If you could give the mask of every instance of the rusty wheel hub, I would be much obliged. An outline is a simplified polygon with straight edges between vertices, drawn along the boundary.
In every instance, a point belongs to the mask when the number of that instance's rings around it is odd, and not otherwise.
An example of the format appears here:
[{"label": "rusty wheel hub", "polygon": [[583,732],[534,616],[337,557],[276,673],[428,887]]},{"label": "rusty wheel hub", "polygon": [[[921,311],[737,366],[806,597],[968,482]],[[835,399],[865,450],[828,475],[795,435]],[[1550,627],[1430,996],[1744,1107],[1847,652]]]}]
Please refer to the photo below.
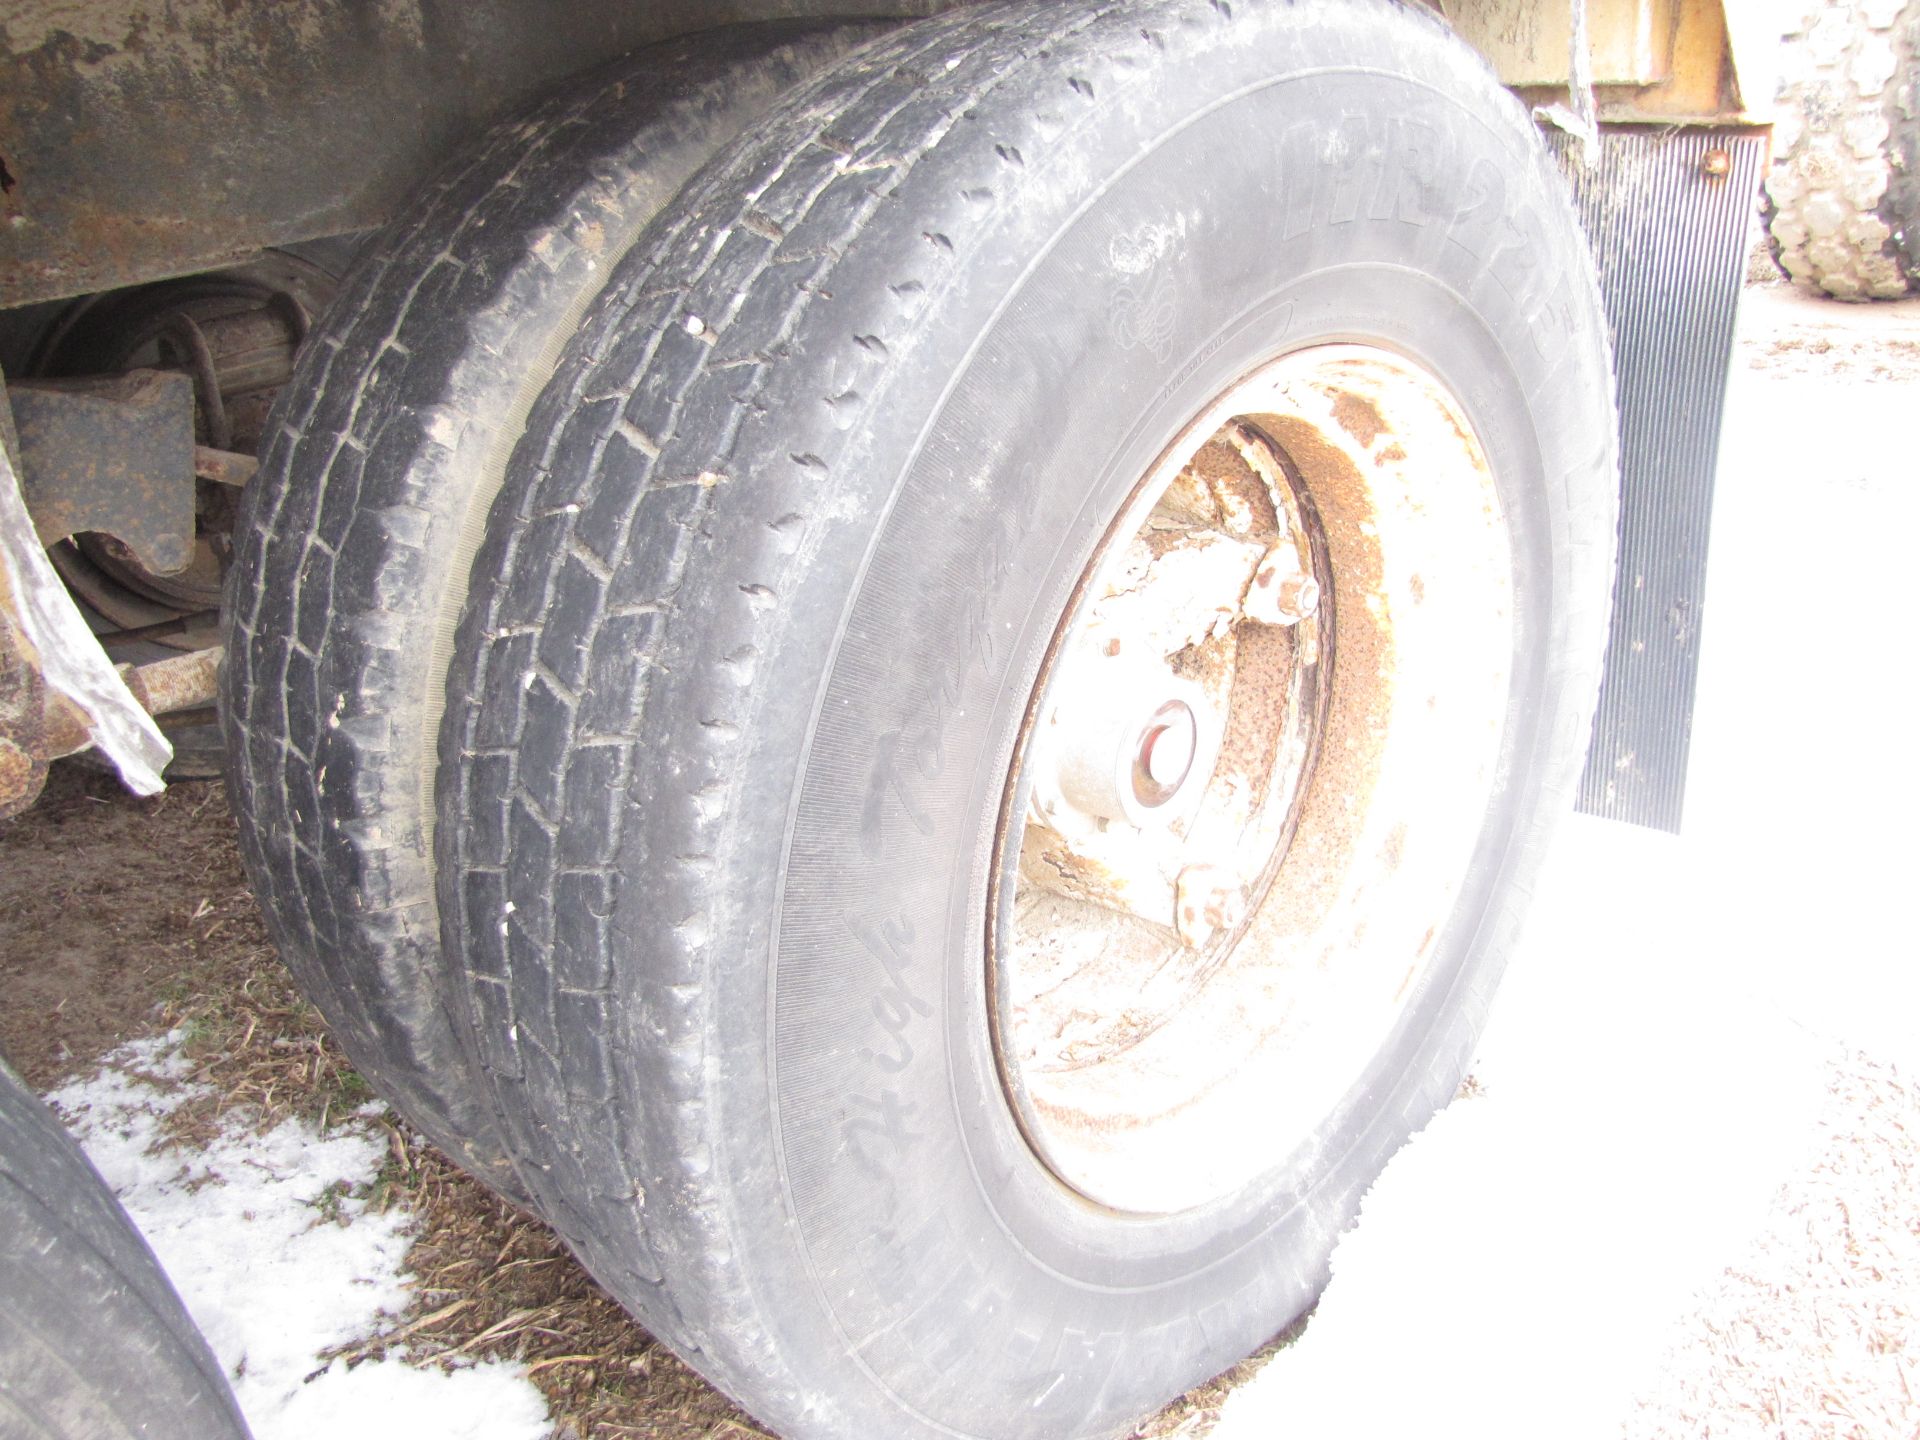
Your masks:
[{"label": "rusty wheel hub", "polygon": [[1363,346],[1325,346],[1282,357],[1223,394],[1163,454],[1088,565],[1034,692],[1004,805],[987,964],[994,1039],[1005,1091],[1030,1144],[1063,1184],[1114,1210],[1165,1214],[1222,1199],[1286,1159],[1361,1075],[1401,1016],[1441,935],[1492,790],[1504,718],[1512,641],[1507,534],[1483,457],[1459,408],[1431,375],[1406,358]]}]

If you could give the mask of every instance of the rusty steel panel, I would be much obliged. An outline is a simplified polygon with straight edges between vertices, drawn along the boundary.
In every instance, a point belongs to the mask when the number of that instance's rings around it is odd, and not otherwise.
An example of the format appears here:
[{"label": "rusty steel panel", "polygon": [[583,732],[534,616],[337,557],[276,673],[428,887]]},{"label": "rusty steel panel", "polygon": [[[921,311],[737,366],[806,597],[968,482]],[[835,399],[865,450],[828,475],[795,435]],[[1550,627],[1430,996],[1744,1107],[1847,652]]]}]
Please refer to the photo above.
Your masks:
[{"label": "rusty steel panel", "polygon": [[378,225],[430,173],[486,125],[574,74],[652,41],[745,20],[924,14],[944,7],[941,0],[624,0],[617,3],[557,4],[547,0],[249,0],[11,0],[0,12],[0,308],[222,266],[259,249]]},{"label": "rusty steel panel", "polygon": [[[547,0],[168,0],[11,0],[0,12],[0,309],[226,266],[258,251],[379,225],[414,189],[485,126],[574,75],[646,43],[741,21],[921,16],[956,0],[616,0],[566,5]],[[1733,43],[1765,32],[1744,0],[1730,16],[1722,0],[1585,0],[1602,119],[1647,120],[1755,119],[1769,100],[1756,79],[1768,45]],[[1441,8],[1514,87],[1565,86],[1570,0],[1420,0]]]},{"label": "rusty steel panel", "polygon": [[184,571],[194,558],[196,487],[192,381],[184,373],[138,369],[118,376],[12,382],[8,391],[18,435],[20,485],[37,533],[44,545],[87,531],[108,534],[120,540],[149,572],[164,576]]}]

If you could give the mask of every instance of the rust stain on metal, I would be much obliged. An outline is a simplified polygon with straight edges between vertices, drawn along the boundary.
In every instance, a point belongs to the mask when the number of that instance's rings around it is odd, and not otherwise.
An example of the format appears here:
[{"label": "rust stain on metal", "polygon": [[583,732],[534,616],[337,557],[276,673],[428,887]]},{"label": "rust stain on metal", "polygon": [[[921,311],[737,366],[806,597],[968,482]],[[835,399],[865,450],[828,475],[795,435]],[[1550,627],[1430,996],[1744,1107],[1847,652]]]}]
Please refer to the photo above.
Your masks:
[{"label": "rust stain on metal", "polygon": [[92,742],[87,717],[68,698],[48,686],[43,679],[39,656],[21,628],[14,623],[11,594],[0,589],[0,820],[31,806],[44,785],[49,761],[87,748]]},{"label": "rust stain on metal", "polygon": [[16,813],[31,804],[44,785],[48,755],[45,735],[47,690],[42,679],[38,654],[13,618],[14,598],[0,567],[0,819]]},{"label": "rust stain on metal", "polygon": [[98,533],[116,536],[147,570],[160,575],[183,572],[194,559],[193,382],[185,375],[159,370],[136,370],[115,376],[17,382],[8,386],[19,437],[21,491],[43,544],[80,534]]},{"label": "rust stain on metal", "polygon": [[194,471],[200,477],[226,486],[241,488],[257,473],[259,461],[252,455],[197,444],[194,448]]},{"label": "rust stain on metal", "polygon": [[30,805],[44,784],[45,766],[12,740],[0,734],[0,819],[7,818]]},{"label": "rust stain on metal", "polygon": [[[0,595],[0,820],[26,808],[39,796],[50,761],[88,749],[94,742],[89,719],[74,702],[44,683],[38,654],[12,620],[6,595]],[[122,671],[129,689],[142,706],[155,716],[180,712],[206,713],[216,697],[218,668],[222,652],[217,646]]]},{"label": "rust stain on metal", "polygon": [[[1231,697],[1213,780],[1189,828],[1153,860],[1177,859],[1175,934],[1133,895],[1095,910],[1080,865],[1100,864],[1111,884],[1142,871],[1110,835],[1026,833],[1045,853],[1020,852],[1010,925],[995,929],[995,1049],[1023,1131],[1062,1181],[1097,1202],[1156,1214],[1213,1199],[1244,1180],[1235,1148],[1249,1121],[1273,1122],[1283,1135],[1312,1133],[1322,1074],[1354,1075],[1423,974],[1495,765],[1510,643],[1503,523],[1488,494],[1485,460],[1448,395],[1424,372],[1366,347],[1331,347],[1284,359],[1220,399],[1187,433],[1216,427],[1169,485],[1180,451],[1148,477],[1170,497],[1146,519],[1147,540],[1127,540],[1145,506],[1130,509],[1106,549],[1178,557],[1190,527],[1262,549],[1226,634],[1193,635],[1168,661],[1183,678]],[[1319,607],[1289,627],[1256,618],[1251,598],[1273,591],[1284,577],[1312,577],[1324,591]],[[1101,561],[1088,609],[1132,585],[1153,587],[1154,563]],[[1316,723],[1290,731],[1275,718],[1306,715]],[[1154,850],[1162,837],[1140,832],[1135,845]],[[1462,553],[1461,575],[1435,565]],[[1446,694],[1437,712],[1417,697]],[[1273,584],[1256,583],[1271,558]],[[1265,1164],[1255,1143],[1245,1165]]]},{"label": "rust stain on metal", "polygon": [[85,712],[65,695],[51,692],[46,707],[45,731],[48,757],[57,758],[77,753],[93,745],[92,724]]},{"label": "rust stain on metal", "polygon": [[1337,423],[1363,447],[1371,447],[1374,441],[1386,428],[1384,420],[1372,403],[1363,397],[1344,391],[1333,402],[1333,416]]},{"label": "rust stain on metal", "polygon": [[1244,883],[1239,875],[1227,867],[1200,863],[1182,871],[1177,882],[1177,927],[1183,943],[1195,951],[1203,948],[1217,933],[1237,929],[1247,913],[1247,897]]},{"label": "rust stain on metal", "polygon": [[123,674],[129,689],[147,711],[156,716],[176,711],[204,708],[213,704],[218,691],[218,670],[225,651],[222,646],[212,646],[125,670]]},{"label": "rust stain on metal", "polygon": [[[1275,875],[1261,903],[1265,919],[1279,932],[1309,932],[1339,892],[1345,870],[1340,861],[1357,839],[1364,818],[1346,804],[1347,797],[1370,791],[1379,765],[1379,719],[1387,703],[1380,678],[1392,669],[1390,625],[1374,599],[1384,588],[1368,487],[1346,452],[1330,443],[1316,426],[1295,416],[1260,417],[1302,479],[1302,489],[1312,496],[1330,560],[1332,608],[1337,615],[1368,616],[1368,624],[1341,624],[1331,674],[1322,677],[1328,708],[1318,731],[1319,753],[1330,777],[1315,781],[1303,794],[1285,878]],[[1355,439],[1372,424],[1367,445],[1384,431],[1384,422],[1371,404],[1344,391],[1334,400],[1333,419]]]}]

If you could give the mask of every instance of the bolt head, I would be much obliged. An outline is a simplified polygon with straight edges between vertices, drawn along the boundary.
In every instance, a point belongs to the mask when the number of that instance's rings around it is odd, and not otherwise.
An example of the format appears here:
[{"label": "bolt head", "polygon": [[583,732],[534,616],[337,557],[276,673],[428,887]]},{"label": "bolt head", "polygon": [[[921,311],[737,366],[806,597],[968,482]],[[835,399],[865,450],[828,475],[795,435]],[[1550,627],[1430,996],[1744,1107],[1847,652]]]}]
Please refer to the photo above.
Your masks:
[{"label": "bolt head", "polygon": [[1297,623],[1316,614],[1320,598],[1320,585],[1311,575],[1295,573],[1281,580],[1276,593],[1276,607],[1282,617],[1290,623]]},{"label": "bolt head", "polygon": [[1243,607],[1247,617],[1259,623],[1290,626],[1309,618],[1317,611],[1320,598],[1320,586],[1314,578],[1300,569],[1298,556],[1291,544],[1283,542],[1271,551],[1255,572]]},{"label": "bolt head", "polygon": [[1200,863],[1183,870],[1176,881],[1176,928],[1184,944],[1193,949],[1203,948],[1218,932],[1236,928],[1245,917],[1247,906],[1245,887],[1239,876],[1226,867]]}]

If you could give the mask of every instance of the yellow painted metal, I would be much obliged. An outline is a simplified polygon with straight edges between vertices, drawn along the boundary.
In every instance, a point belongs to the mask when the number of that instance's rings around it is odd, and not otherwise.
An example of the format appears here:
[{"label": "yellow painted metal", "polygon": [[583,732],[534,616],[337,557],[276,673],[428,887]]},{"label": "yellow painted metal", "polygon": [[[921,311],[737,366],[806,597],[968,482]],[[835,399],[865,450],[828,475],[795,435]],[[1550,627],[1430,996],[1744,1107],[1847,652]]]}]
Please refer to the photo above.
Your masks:
[{"label": "yellow painted metal", "polygon": [[1441,9],[1459,33],[1489,57],[1502,81],[1531,100],[1547,101],[1567,92],[1571,67],[1570,32],[1575,7],[1584,5],[1592,85],[1600,121],[1616,123],[1764,123],[1769,119],[1779,41],[1781,0],[1441,0]]},{"label": "yellow painted metal", "polygon": [[[1506,84],[1517,87],[1564,86],[1568,81],[1570,26],[1574,0],[1443,0],[1442,9],[1456,30],[1487,55]],[[1594,85],[1650,86],[1667,78],[1676,6],[1683,0],[1587,0],[1587,31]]]},{"label": "yellow painted metal", "polygon": [[1683,0],[1673,20],[1667,76],[1656,84],[1640,88],[1596,87],[1600,119],[1617,121],[1689,119],[1745,120],[1732,67],[1723,7],[1719,0]]}]

